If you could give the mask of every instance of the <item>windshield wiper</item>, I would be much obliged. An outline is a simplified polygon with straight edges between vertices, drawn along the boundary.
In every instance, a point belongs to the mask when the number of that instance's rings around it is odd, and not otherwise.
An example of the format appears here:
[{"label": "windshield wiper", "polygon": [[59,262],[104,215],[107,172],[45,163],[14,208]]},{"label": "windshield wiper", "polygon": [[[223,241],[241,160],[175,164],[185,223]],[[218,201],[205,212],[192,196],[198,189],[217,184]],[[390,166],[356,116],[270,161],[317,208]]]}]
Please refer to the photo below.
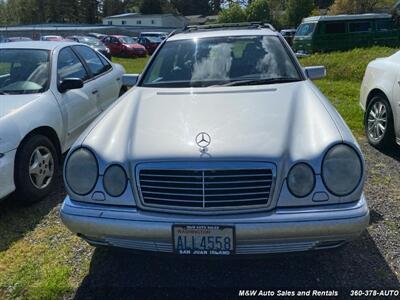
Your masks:
[{"label": "windshield wiper", "polygon": [[2,91],[0,91],[0,95],[9,95],[9,93]]},{"label": "windshield wiper", "polygon": [[262,79],[242,80],[229,82],[225,84],[219,85],[222,86],[232,86],[251,85],[259,85],[268,84],[283,83],[296,82],[301,80],[299,78],[285,77],[281,77],[277,78]]}]

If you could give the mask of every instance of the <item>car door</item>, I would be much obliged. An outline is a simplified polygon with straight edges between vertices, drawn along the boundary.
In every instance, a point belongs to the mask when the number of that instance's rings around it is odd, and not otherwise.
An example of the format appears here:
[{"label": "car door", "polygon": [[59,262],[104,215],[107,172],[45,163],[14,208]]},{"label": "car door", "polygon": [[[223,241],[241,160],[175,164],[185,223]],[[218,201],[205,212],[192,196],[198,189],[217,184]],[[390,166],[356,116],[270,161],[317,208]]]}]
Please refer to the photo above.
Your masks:
[{"label": "car door", "polygon": [[83,45],[82,45],[73,46],[74,51],[78,54],[87,66],[91,73],[93,77],[92,83],[95,88],[95,94],[98,106],[103,111],[119,97],[121,82],[121,76],[115,74],[110,63],[103,57],[97,53],[91,48]]},{"label": "car door", "polygon": [[97,102],[97,97],[95,93],[96,89],[95,83],[91,81],[91,77],[89,72],[79,58],[69,46],[59,51],[57,62],[57,80],[58,84],[67,78],[78,78],[84,81],[84,85],[81,89],[69,90],[63,93],[58,90],[54,91],[64,118],[64,123],[66,135],[66,142],[67,146],[71,146],[76,139],[101,111]]},{"label": "car door", "polygon": [[122,49],[122,44],[119,40],[119,39],[115,37],[111,37],[110,42],[111,40],[110,47],[110,48],[113,54],[118,55],[121,53]]}]

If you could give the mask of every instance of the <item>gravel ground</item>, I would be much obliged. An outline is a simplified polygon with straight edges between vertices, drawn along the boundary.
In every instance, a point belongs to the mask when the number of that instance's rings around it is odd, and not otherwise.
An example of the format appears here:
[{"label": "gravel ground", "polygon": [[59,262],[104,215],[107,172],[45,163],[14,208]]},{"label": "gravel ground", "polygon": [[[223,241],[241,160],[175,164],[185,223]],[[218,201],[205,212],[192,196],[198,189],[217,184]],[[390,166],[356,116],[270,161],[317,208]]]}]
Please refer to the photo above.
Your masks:
[{"label": "gravel ground", "polygon": [[[365,141],[360,141],[367,160],[368,178],[365,190],[371,208],[371,224],[367,232],[358,240],[337,250],[306,253],[265,256],[255,259],[192,260],[170,256],[143,255],[123,250],[101,248],[94,250],[88,248],[76,249],[71,247],[74,259],[70,263],[79,267],[79,257],[91,257],[89,273],[82,279],[79,274],[75,276],[79,287],[71,299],[154,299],[155,294],[174,299],[196,298],[211,299],[218,295],[220,300],[236,298],[239,289],[292,289],[299,290],[316,289],[320,290],[331,289],[342,289],[341,298],[348,298],[349,289],[400,289],[400,175],[400,149],[398,148],[389,153],[381,153],[370,147]],[[52,226],[51,222],[60,222],[57,216],[60,203],[65,193],[61,182],[59,188],[50,197],[25,211],[7,206],[7,202],[1,205],[1,221],[9,225],[9,232],[14,232],[9,236],[2,236],[1,248],[5,249],[16,240],[23,238],[33,228],[39,226]],[[16,212],[32,219],[26,226],[13,221]]]},{"label": "gravel ground", "polygon": [[[188,296],[199,295],[211,287],[215,289],[212,293],[219,293],[220,299],[236,297],[239,289],[254,288],[267,290],[280,288],[293,289],[344,289],[341,298],[346,298],[350,289],[377,289],[400,288],[400,175],[400,149],[396,149],[392,153],[382,154],[362,141],[362,147],[367,158],[368,178],[365,191],[370,203],[371,213],[371,224],[367,232],[358,240],[337,250],[285,255],[274,255],[252,260],[237,259],[221,260],[189,260],[181,258],[139,255],[128,251],[107,249],[96,249],[92,258],[90,270],[77,292],[75,298],[82,299],[129,298],[136,294],[139,298],[153,298],[155,288],[161,293],[172,295]],[[164,289],[173,287],[178,289]],[[223,288],[228,290],[217,290]]]}]

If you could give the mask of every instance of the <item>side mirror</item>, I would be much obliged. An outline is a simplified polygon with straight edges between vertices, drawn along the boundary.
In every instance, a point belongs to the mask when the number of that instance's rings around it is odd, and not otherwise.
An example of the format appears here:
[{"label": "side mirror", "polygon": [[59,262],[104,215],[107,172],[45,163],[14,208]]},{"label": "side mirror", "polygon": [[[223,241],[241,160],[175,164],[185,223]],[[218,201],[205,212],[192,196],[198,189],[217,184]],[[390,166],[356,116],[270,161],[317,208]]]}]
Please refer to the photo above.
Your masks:
[{"label": "side mirror", "polygon": [[66,78],[60,83],[59,88],[60,93],[64,93],[69,90],[78,89],[82,88],[84,85],[83,81],[81,79],[77,78]]},{"label": "side mirror", "polygon": [[122,76],[122,85],[126,87],[131,87],[135,86],[139,78],[139,74],[126,74]]},{"label": "side mirror", "polygon": [[325,77],[326,77],[326,68],[323,66],[314,66],[312,67],[307,67],[304,69],[306,74],[309,79],[314,80],[321,79]]}]

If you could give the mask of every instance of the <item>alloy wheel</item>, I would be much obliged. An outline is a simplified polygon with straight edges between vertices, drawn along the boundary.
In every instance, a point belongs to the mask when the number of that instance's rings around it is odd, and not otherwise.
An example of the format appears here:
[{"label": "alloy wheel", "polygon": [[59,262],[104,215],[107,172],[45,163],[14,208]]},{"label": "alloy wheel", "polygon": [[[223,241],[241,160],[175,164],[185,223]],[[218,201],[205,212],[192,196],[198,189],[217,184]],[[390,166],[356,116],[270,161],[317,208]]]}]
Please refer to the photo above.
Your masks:
[{"label": "alloy wheel", "polygon": [[36,188],[40,190],[44,189],[49,186],[53,178],[54,172],[54,159],[52,154],[50,150],[44,146],[40,146],[35,149],[32,154],[30,159],[29,168],[29,176],[32,183]]},{"label": "alloy wheel", "polygon": [[368,115],[368,134],[370,139],[375,142],[378,142],[382,140],[387,130],[388,120],[387,109],[384,103],[377,101],[372,107]]}]

